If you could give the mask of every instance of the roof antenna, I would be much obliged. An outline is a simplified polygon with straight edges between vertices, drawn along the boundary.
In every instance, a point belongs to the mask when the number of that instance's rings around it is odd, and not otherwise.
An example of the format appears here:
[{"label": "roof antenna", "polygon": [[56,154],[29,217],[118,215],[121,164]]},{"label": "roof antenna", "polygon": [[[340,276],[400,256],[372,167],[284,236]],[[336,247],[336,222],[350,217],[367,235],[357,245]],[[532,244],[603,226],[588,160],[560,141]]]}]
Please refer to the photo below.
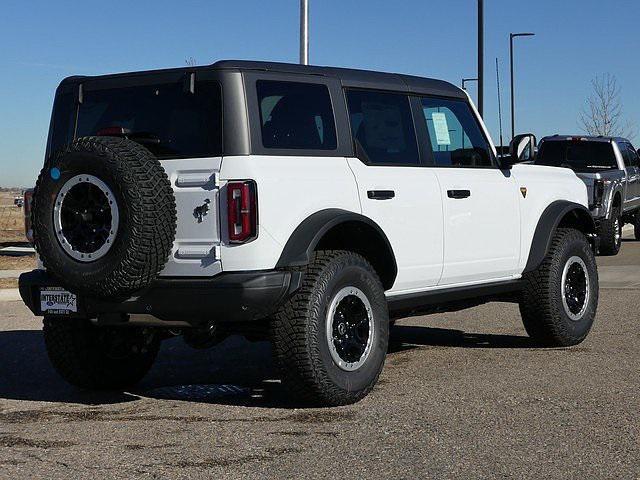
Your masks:
[{"label": "roof antenna", "polygon": [[497,85],[498,105],[499,129],[500,151],[500,155],[503,155],[503,138],[502,123],[501,100],[500,81],[499,68],[499,64],[497,56],[495,60],[496,66]]}]

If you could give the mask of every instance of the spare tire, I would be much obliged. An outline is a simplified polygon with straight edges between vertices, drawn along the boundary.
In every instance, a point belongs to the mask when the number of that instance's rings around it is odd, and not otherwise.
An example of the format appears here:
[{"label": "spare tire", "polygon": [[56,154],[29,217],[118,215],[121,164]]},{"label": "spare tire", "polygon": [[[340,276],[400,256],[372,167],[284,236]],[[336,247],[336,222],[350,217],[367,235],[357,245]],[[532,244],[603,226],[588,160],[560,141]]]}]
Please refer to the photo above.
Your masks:
[{"label": "spare tire", "polygon": [[32,218],[36,249],[48,273],[73,292],[99,297],[121,297],[143,288],[156,278],[166,262],[172,247],[176,230],[176,205],[170,181],[157,158],[143,146],[128,139],[115,137],[84,137],[75,141],[60,151],[45,166],[38,177],[33,199]]}]

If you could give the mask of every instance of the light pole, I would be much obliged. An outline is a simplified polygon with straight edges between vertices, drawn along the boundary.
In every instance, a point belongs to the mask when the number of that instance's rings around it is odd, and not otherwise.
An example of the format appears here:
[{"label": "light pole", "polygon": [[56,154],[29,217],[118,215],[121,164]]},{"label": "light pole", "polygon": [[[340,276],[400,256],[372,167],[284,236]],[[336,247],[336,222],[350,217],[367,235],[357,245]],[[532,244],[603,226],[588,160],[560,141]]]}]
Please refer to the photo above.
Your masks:
[{"label": "light pole", "polygon": [[478,46],[478,64],[477,68],[478,74],[478,111],[481,117],[483,117],[484,95],[483,97],[484,87],[484,15],[483,0],[478,0]]},{"label": "light pole", "polygon": [[534,36],[534,33],[510,33],[510,71],[511,93],[511,138],[513,139],[515,135],[515,107],[514,78],[514,67],[513,44],[513,40],[517,37]]},{"label": "light pole", "polygon": [[308,0],[300,0],[300,64],[304,65],[308,65],[309,61],[309,8]]},{"label": "light pole", "polygon": [[465,90],[466,90],[466,83],[471,82],[477,82],[478,80],[478,78],[462,78],[462,89]]}]

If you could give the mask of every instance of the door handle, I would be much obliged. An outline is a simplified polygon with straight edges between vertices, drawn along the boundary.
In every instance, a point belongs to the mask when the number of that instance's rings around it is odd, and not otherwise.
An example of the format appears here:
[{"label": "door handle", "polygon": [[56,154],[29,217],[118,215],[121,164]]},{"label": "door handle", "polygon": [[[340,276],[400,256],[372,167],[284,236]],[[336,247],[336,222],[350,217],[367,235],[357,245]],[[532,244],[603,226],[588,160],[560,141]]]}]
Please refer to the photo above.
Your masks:
[{"label": "door handle", "polygon": [[395,197],[395,192],[392,190],[370,190],[366,192],[369,199],[378,200],[386,200],[391,199]]},{"label": "door handle", "polygon": [[456,199],[462,199],[467,198],[471,196],[471,191],[469,190],[447,190],[447,195],[449,198]]}]

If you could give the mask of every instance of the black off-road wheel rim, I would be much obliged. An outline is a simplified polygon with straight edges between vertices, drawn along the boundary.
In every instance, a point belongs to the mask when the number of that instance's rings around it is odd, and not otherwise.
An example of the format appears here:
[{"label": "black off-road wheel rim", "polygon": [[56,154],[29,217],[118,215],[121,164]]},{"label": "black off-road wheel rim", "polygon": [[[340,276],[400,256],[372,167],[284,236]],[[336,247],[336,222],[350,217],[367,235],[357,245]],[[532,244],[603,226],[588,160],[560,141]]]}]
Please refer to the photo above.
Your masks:
[{"label": "black off-road wheel rim", "polygon": [[119,227],[119,216],[118,207],[115,196],[105,182],[92,175],[83,174],[77,175],[66,181],[58,193],[53,210],[53,219],[56,236],[60,245],[67,255],[77,261],[84,262],[92,262],[104,257],[111,248]]},{"label": "black off-road wheel rim", "polygon": [[365,364],[371,353],[375,338],[375,324],[371,305],[364,292],[356,287],[349,286],[343,288],[335,294],[327,310],[326,325],[326,334],[329,351],[333,360],[338,367],[345,371],[355,371]]},{"label": "black off-road wheel rim", "polygon": [[580,321],[584,316],[589,306],[590,296],[590,280],[588,270],[584,261],[579,256],[574,256],[569,258],[564,267],[562,276],[561,289],[562,301],[565,312],[572,321]]}]

